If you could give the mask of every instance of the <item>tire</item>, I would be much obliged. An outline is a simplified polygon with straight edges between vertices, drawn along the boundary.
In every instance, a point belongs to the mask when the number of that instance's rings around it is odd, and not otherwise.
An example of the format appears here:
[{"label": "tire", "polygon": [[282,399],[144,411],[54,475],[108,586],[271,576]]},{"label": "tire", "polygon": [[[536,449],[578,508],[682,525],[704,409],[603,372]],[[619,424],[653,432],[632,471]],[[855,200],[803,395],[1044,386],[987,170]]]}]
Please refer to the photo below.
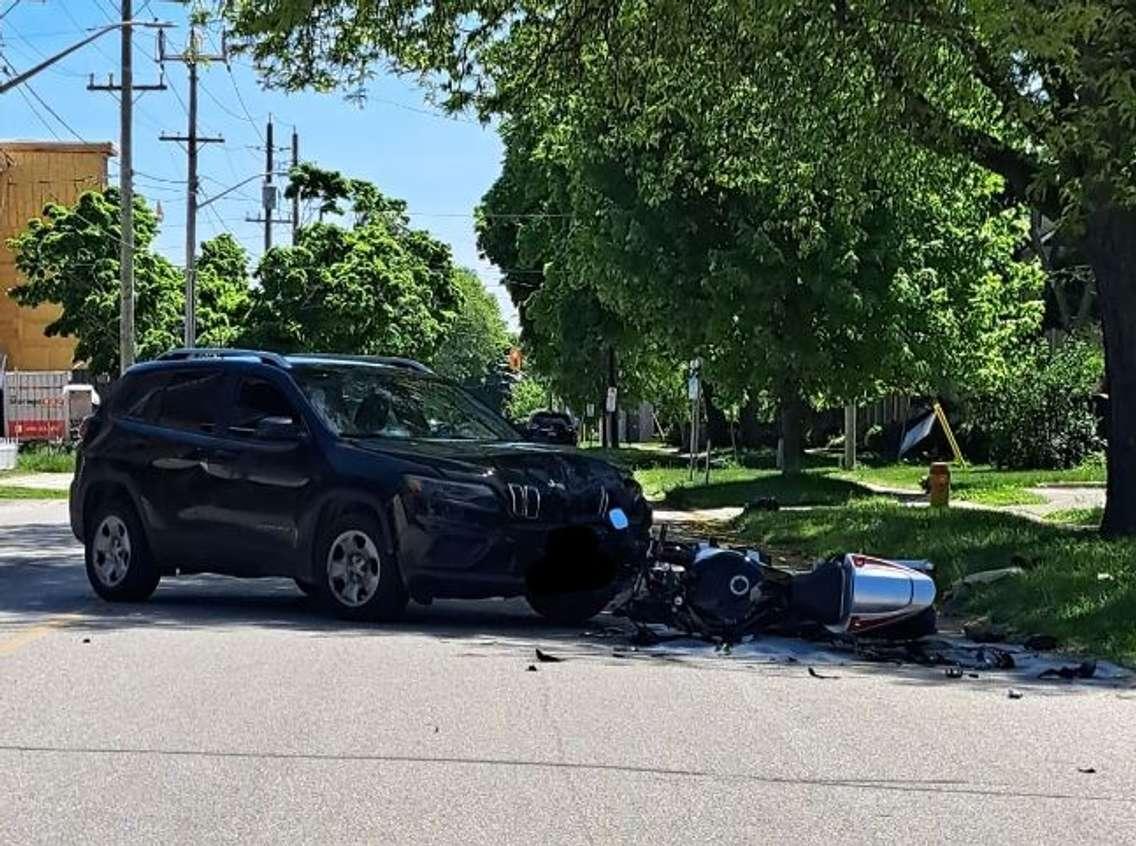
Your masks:
[{"label": "tire", "polygon": [[538,614],[550,622],[565,625],[573,625],[583,623],[600,613],[612,599],[614,592],[611,587],[595,590],[558,593],[527,594],[526,599],[531,608]]},{"label": "tire", "polygon": [[401,618],[408,602],[408,595],[396,562],[383,551],[383,531],[377,520],[367,514],[350,512],[334,518],[323,527],[316,548],[315,571],[319,577],[318,591],[323,603],[337,616],[350,620],[387,621]]},{"label": "tire", "polygon": [[96,594],[105,600],[113,602],[139,602],[148,599],[159,584],[161,571],[149,548],[143,527],[132,504],[124,498],[117,497],[98,503],[94,510],[85,544],[85,561],[87,577]]}]

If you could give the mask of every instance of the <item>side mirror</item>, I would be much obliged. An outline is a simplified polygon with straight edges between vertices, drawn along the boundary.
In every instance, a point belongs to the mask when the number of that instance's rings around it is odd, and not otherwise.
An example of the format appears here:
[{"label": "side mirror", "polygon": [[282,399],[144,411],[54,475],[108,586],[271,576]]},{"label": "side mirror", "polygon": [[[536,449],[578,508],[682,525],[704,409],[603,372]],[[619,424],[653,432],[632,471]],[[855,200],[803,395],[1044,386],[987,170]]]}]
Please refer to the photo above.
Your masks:
[{"label": "side mirror", "polygon": [[257,423],[255,431],[256,438],[261,440],[279,442],[297,442],[303,439],[303,430],[292,418],[286,417],[271,416],[260,419]]}]

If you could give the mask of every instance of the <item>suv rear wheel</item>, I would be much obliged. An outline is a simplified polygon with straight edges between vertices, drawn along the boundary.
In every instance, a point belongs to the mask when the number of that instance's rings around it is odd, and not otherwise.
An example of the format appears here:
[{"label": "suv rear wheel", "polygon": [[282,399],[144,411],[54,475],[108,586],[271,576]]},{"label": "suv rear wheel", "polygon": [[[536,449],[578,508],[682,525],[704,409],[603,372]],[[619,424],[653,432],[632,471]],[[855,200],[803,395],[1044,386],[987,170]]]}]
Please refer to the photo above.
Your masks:
[{"label": "suv rear wheel", "polygon": [[321,580],[320,592],[325,602],[339,617],[356,620],[392,620],[402,616],[408,601],[408,596],[396,563],[380,551],[382,531],[375,519],[363,513],[346,513],[330,521],[321,534],[321,541],[317,546],[317,565]]},{"label": "suv rear wheel", "polygon": [[95,508],[85,546],[85,559],[87,576],[95,592],[105,600],[131,602],[142,601],[150,597],[159,583],[161,573],[149,550],[141,524],[132,505],[123,498],[117,497],[101,503]]}]

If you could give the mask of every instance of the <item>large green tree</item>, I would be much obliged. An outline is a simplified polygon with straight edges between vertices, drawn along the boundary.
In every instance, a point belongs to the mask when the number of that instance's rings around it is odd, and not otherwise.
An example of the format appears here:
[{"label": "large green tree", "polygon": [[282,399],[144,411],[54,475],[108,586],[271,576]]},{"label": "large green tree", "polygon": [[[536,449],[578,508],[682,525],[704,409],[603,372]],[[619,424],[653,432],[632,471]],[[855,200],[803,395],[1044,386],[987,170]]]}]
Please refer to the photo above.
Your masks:
[{"label": "large green tree", "polygon": [[[83,193],[74,205],[48,204],[39,218],[31,220],[25,230],[10,241],[17,267],[25,281],[9,292],[20,305],[32,307],[47,303],[61,307],[60,317],[45,327],[48,336],[69,336],[76,339],[75,363],[85,363],[93,374],[110,376],[119,373],[120,252],[119,197],[116,189]],[[183,277],[178,269],[151,249],[158,225],[153,212],[141,197],[135,198],[135,318],[138,358],[151,358],[179,344],[182,323]]]},{"label": "large green tree", "polygon": [[[15,300],[26,307],[49,303],[60,306],[61,316],[46,327],[45,333],[76,338],[75,363],[87,366],[94,375],[114,376],[119,370],[120,266],[119,193],[110,188],[82,194],[73,206],[51,203],[11,243],[18,269],[26,281],[10,291]],[[143,198],[135,197],[135,321],[138,359],[146,360],[182,344],[184,319],[184,273],[152,249],[159,222]],[[209,346],[228,346],[239,338],[250,302],[246,252],[230,235],[221,235],[202,244],[198,268],[198,344]]]},{"label": "large green tree", "polygon": [[[853,186],[871,167],[886,167],[903,139],[935,154],[965,159],[1002,177],[1006,191],[1042,211],[1082,248],[1094,271],[1104,335],[1111,404],[1108,502],[1102,527],[1109,533],[1136,534],[1136,304],[1136,53],[1136,14],[1127,0],[1012,0],[961,4],[950,0],[777,0],[680,2],[676,0],[472,0],[441,4],[421,0],[380,4],[340,0],[244,0],[230,6],[239,31],[255,37],[255,54],[269,81],[291,86],[360,87],[383,59],[436,80],[442,100],[454,108],[475,101],[484,114],[504,110],[516,115],[537,99],[565,104],[599,97],[613,122],[657,147],[664,178],[669,150],[681,157],[698,137],[669,131],[670,106],[688,107],[691,93],[713,91],[716,110],[688,113],[716,118],[726,150],[715,170],[724,176],[744,167],[758,141],[765,161],[794,177],[805,167],[831,171]],[[609,85],[604,93],[589,83],[599,78]]]},{"label": "large green tree", "polygon": [[[278,351],[311,350],[340,353],[398,355],[431,360],[458,310],[460,297],[449,248],[425,232],[409,228],[402,201],[386,199],[373,185],[357,180],[323,180],[332,190],[308,195],[325,206],[340,199],[350,204],[355,216],[354,224],[348,227],[336,222],[319,222],[301,229],[294,246],[273,248],[260,261],[256,273],[260,285],[254,289],[244,342]],[[310,169],[294,173],[293,188],[298,178],[310,180]]]},{"label": "large green tree", "polygon": [[460,300],[454,319],[447,328],[431,363],[436,371],[447,377],[468,385],[479,385],[495,374],[504,361],[510,344],[508,329],[497,301],[489,292],[475,273],[465,268],[457,268],[454,277]]}]

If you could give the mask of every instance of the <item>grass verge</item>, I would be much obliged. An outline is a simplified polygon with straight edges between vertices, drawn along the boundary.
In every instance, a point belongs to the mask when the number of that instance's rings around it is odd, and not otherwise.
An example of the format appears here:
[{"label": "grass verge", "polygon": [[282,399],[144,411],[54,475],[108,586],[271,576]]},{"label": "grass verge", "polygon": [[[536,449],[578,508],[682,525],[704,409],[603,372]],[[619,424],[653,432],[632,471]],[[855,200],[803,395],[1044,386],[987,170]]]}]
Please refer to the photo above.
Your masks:
[{"label": "grass verge", "polygon": [[0,500],[43,499],[68,499],[69,491],[49,488],[36,488],[6,485],[0,485]]},{"label": "grass verge", "polygon": [[942,591],[966,573],[1016,564],[1027,568],[1023,575],[994,583],[974,593],[967,606],[970,612],[986,614],[1023,634],[1042,632],[1054,635],[1066,645],[1131,663],[1136,662],[1136,541],[1107,541],[1090,532],[1054,525],[1044,525],[1007,514],[969,510],[907,508],[879,498],[853,500],[842,506],[805,512],[758,512],[742,518],[741,537],[790,558],[813,559],[847,551],[863,551],[887,556],[928,558],[936,564],[936,579]]},{"label": "grass verge", "polygon": [[29,449],[20,453],[17,458],[17,471],[24,473],[33,473],[74,472],[75,466],[75,456],[73,450],[52,446],[43,446]]},{"label": "grass verge", "polygon": [[1099,527],[1103,518],[1103,508],[1096,507],[1092,508],[1076,508],[1056,510],[1043,515],[1043,519],[1051,523],[1087,527]]}]

